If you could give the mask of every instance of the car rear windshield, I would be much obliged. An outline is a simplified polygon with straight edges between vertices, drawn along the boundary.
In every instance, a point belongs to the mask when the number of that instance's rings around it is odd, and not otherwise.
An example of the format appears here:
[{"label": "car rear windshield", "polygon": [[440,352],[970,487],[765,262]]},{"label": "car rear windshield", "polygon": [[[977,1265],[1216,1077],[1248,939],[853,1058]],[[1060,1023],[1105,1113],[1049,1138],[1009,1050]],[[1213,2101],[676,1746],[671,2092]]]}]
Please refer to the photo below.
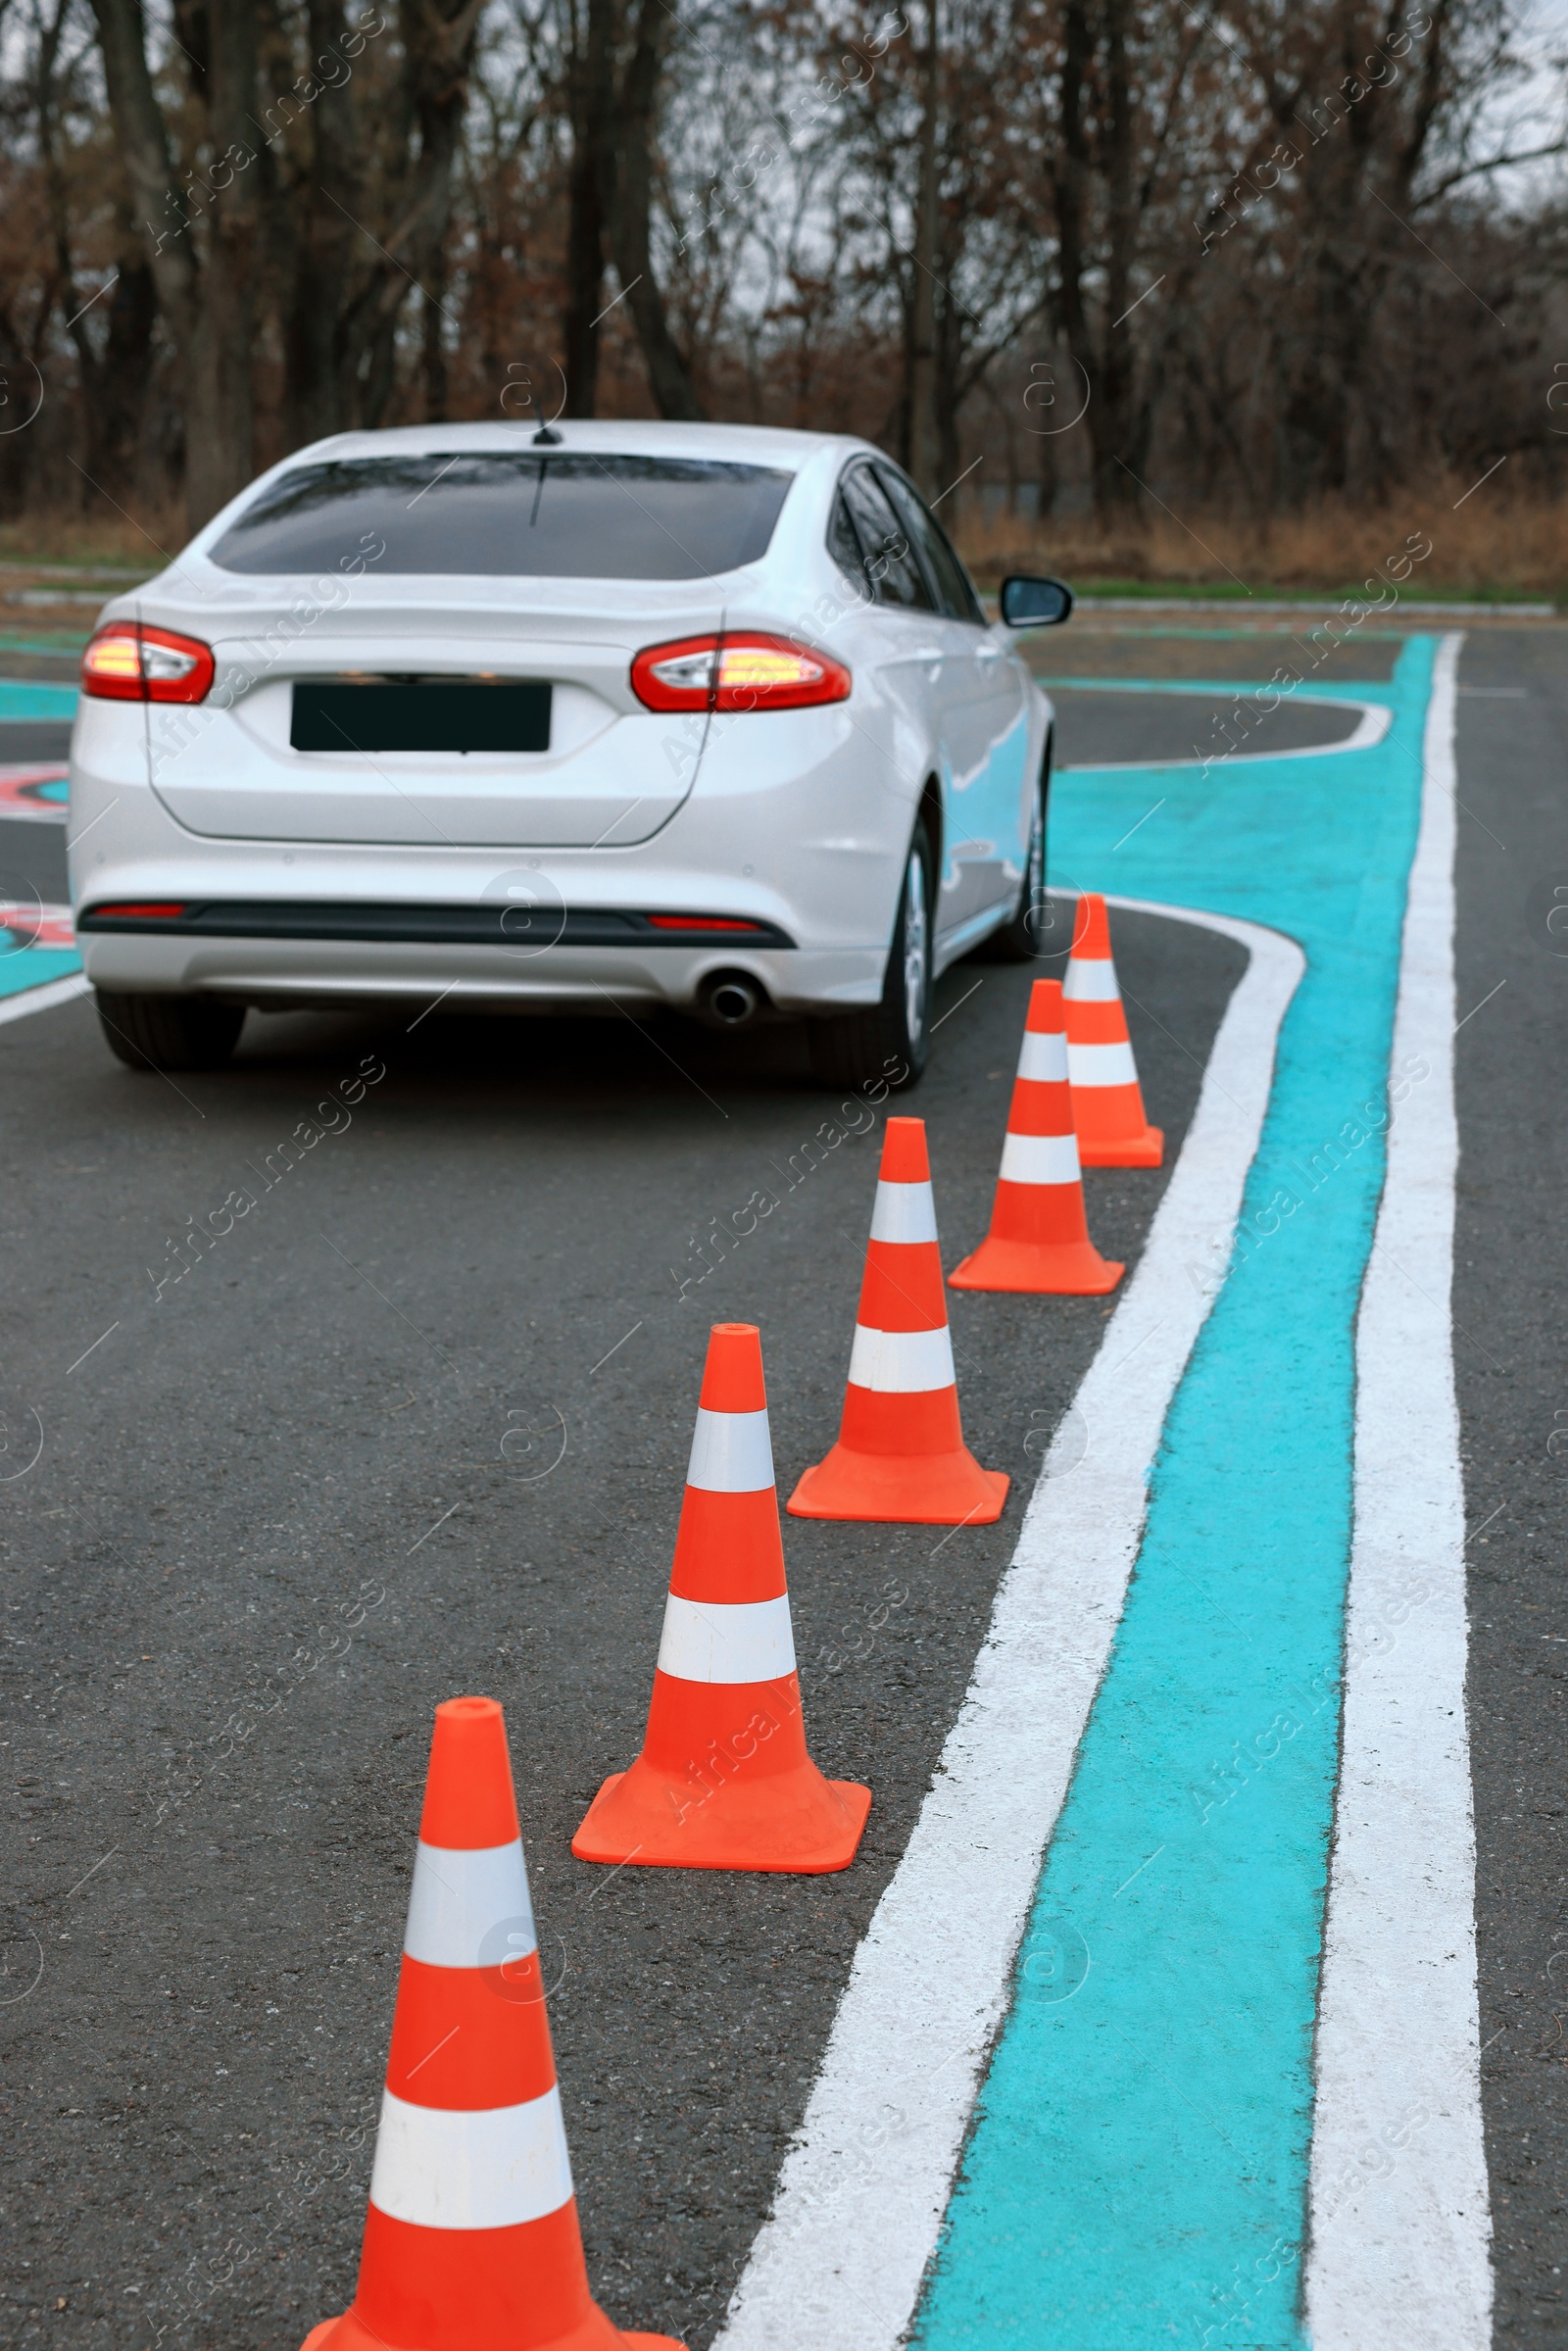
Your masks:
[{"label": "car rear windshield", "polygon": [[658,580],[693,579],[755,562],[766,552],[792,474],[746,464],[564,452],[548,455],[480,452],[360,458],[302,466],[271,482],[210,549],[211,561],[232,572],[289,574],[349,566],[392,573]]}]

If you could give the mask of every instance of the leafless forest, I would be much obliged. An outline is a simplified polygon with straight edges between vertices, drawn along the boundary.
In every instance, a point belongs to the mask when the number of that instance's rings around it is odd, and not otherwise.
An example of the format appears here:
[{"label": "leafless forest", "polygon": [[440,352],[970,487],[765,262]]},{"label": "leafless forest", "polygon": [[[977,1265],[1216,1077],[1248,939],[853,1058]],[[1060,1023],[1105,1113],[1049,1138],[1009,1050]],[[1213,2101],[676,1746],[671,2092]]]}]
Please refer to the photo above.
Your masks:
[{"label": "leafless forest", "polygon": [[1114,568],[1207,566],[1259,533],[1320,571],[1417,501],[1447,514],[1456,567],[1553,573],[1568,554],[1557,492],[1568,430],[1568,223],[1551,61],[1503,0],[1434,0],[1425,8],[1336,0],[909,0],[906,8],[756,0],[0,0],[5,132],[0,228],[0,520],[74,516],[110,531],[199,523],[266,463],[334,429],[430,418],[650,414],[858,429],[899,452],[980,557],[1042,539],[1094,548]]}]

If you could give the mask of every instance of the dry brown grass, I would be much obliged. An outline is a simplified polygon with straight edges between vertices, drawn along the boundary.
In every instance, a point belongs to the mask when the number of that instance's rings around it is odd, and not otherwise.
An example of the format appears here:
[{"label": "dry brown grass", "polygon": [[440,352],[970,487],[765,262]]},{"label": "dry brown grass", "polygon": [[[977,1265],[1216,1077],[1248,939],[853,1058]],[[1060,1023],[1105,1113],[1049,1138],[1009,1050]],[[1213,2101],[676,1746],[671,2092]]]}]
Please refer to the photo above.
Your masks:
[{"label": "dry brown grass", "polygon": [[1175,517],[1146,504],[1127,523],[1103,529],[1077,522],[1025,524],[1009,517],[987,517],[972,510],[956,534],[978,578],[990,585],[1006,569],[1046,568],[1081,585],[1100,582],[1215,588],[1233,594],[1238,586],[1339,594],[1356,589],[1421,533],[1433,547],[1405,582],[1404,595],[1568,597],[1568,500],[1504,493],[1495,481],[1477,489],[1465,481],[1443,479],[1375,508],[1335,500],[1262,522],[1194,510]]},{"label": "dry brown grass", "polygon": [[0,563],[9,567],[79,566],[136,570],[145,576],[163,568],[168,556],[175,554],[188,537],[178,511],[138,514],[132,518],[58,510],[29,514],[0,524]]}]

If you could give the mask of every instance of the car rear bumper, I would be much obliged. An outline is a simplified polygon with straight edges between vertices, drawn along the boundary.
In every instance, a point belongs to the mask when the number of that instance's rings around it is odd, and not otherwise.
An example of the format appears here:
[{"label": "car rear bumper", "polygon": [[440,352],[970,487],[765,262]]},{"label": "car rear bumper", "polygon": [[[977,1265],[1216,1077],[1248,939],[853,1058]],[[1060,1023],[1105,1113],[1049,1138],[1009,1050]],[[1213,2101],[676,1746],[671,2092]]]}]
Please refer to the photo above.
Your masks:
[{"label": "car rear bumper", "polygon": [[725,942],[693,946],[653,944],[507,946],[411,941],[214,935],[198,931],[93,930],[90,920],[77,934],[87,976],[95,986],[122,993],[213,993],[262,1006],[385,1000],[470,1005],[523,1011],[694,1006],[706,982],[718,973],[745,972],[758,981],[777,1010],[829,1012],[876,1003],[882,993],[885,949],[804,951]]}]

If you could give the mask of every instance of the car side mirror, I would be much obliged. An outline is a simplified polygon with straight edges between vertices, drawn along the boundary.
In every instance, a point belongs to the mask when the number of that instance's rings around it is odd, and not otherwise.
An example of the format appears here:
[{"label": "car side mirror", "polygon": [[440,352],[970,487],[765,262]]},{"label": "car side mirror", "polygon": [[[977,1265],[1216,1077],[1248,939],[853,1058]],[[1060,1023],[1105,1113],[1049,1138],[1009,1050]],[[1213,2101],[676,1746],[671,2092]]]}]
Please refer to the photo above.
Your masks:
[{"label": "car side mirror", "polygon": [[1000,596],[1000,616],[1007,626],[1017,629],[1060,624],[1068,618],[1073,609],[1073,594],[1065,584],[1054,578],[1010,574],[1002,581]]}]

